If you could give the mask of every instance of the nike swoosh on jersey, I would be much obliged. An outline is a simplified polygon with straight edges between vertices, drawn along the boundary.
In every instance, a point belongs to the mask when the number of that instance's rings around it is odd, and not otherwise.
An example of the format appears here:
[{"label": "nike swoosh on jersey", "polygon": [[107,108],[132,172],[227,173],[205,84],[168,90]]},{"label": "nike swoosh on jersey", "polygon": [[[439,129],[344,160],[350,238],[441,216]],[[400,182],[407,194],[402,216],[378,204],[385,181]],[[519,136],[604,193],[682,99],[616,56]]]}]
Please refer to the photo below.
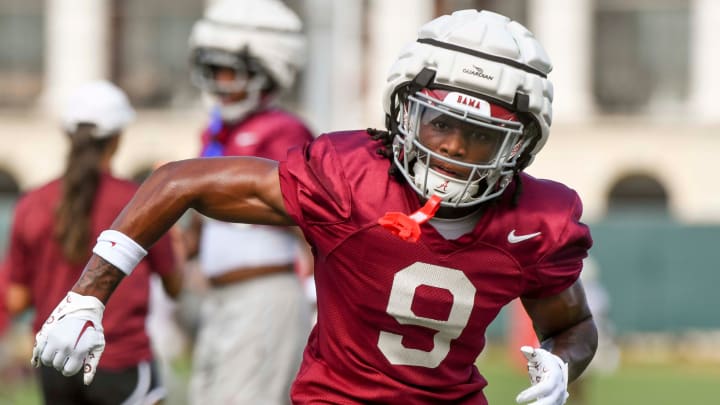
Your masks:
[{"label": "nike swoosh on jersey", "polygon": [[258,138],[256,134],[251,132],[244,132],[237,135],[234,141],[237,147],[245,147],[254,145],[258,143]]},{"label": "nike swoosh on jersey", "polygon": [[508,234],[507,238],[508,242],[513,244],[525,241],[533,238],[537,236],[541,235],[541,232],[537,232],[529,234],[521,235],[516,235],[515,233],[515,229],[514,229]]}]

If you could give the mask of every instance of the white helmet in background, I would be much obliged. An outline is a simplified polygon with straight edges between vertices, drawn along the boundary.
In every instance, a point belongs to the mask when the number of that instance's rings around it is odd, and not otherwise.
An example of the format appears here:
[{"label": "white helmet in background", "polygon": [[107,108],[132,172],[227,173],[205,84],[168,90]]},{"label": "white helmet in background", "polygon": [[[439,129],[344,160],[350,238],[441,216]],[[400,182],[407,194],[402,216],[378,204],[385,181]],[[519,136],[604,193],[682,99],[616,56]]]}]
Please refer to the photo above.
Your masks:
[{"label": "white helmet in background", "polygon": [[60,119],[64,130],[70,134],[74,134],[80,124],[91,124],[95,126],[93,138],[100,139],[116,135],[134,120],[136,114],[125,93],[115,85],[105,80],[98,80],[83,84],[73,90],[65,100]]},{"label": "white helmet in background", "polygon": [[[394,136],[393,150],[394,162],[416,192],[425,198],[437,193],[443,198],[442,205],[459,207],[479,204],[501,195],[514,176],[529,165],[548,138],[552,114],[553,87],[547,76],[553,67],[542,46],[524,26],[504,16],[487,11],[463,10],[434,19],[420,28],[417,41],[407,46],[390,69],[383,96],[387,127]],[[490,160],[479,162],[462,162],[434,152],[420,143],[417,136],[420,126],[440,116],[489,131],[494,141]],[[468,173],[461,178],[433,168],[430,161],[461,167]]]},{"label": "white helmet in background", "polygon": [[[212,104],[219,107],[223,120],[236,122],[268,101],[278,93],[292,86],[296,74],[305,63],[305,40],[302,32],[302,22],[296,14],[279,0],[221,0],[208,7],[203,18],[194,24],[189,40],[191,52],[191,81],[203,91],[204,98]],[[233,69],[237,75],[233,83],[220,83],[215,80],[214,71],[218,66]],[[242,101],[222,105],[218,95],[245,91],[246,95]]]}]

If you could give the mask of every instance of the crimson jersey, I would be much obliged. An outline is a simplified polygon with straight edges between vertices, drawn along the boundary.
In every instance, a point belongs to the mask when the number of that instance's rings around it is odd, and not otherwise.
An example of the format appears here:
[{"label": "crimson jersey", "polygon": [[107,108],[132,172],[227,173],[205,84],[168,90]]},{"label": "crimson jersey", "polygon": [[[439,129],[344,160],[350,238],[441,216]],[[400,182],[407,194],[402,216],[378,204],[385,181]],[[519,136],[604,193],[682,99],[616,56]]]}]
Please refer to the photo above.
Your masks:
[{"label": "crimson jersey", "polygon": [[[391,178],[387,172],[391,162],[375,153],[380,144],[371,141],[364,131],[325,134],[302,149],[293,149],[280,165],[280,180],[286,208],[314,248],[318,307],[318,322],[311,333],[301,369],[291,391],[294,403],[420,403],[487,404],[482,391],[487,384],[474,364],[485,344],[485,330],[503,306],[518,296],[539,298],[557,294],[575,283],[592,242],[587,227],[578,221],[583,207],[576,193],[561,184],[522,174],[524,190],[516,208],[510,205],[511,188],[483,214],[474,231],[455,240],[446,240],[431,226],[424,223],[418,243],[402,241],[376,223],[388,211],[413,212],[421,206],[417,195],[410,187]],[[539,232],[536,236],[520,241],[508,235],[527,235]]]},{"label": "crimson jersey", "polygon": [[[84,264],[72,264],[65,259],[60,246],[53,236],[54,215],[61,196],[61,182],[56,180],[26,194],[19,200],[15,209],[6,265],[10,282],[25,286],[30,290],[35,314],[32,331],[37,332],[52,311],[77,281],[83,270]],[[130,275],[124,278],[107,303],[103,318],[106,347],[99,364],[101,369],[125,369],[152,358],[151,345],[145,328],[149,296],[149,278],[152,271],[162,276],[175,270],[175,261],[169,235],[165,235],[148,250],[148,255],[138,265]],[[103,173],[99,183],[91,219],[91,239],[93,243],[101,231],[110,227],[114,219],[133,196],[138,185]],[[88,246],[88,260],[91,254]]]},{"label": "crimson jersey", "polygon": [[[290,147],[303,144],[313,138],[309,130],[297,117],[280,109],[270,108],[255,112],[241,121],[233,125],[223,125],[216,134],[212,133],[211,127],[206,128],[202,134],[202,156],[253,156],[276,160],[284,159],[287,151]],[[217,142],[221,149],[208,153],[208,147],[212,142]]]},{"label": "crimson jersey", "polygon": [[[5,299],[0,299],[0,337],[4,334],[10,322],[10,316],[8,311],[6,305]],[[0,297],[6,297],[8,285],[9,282],[6,268],[4,261],[0,263]]]}]

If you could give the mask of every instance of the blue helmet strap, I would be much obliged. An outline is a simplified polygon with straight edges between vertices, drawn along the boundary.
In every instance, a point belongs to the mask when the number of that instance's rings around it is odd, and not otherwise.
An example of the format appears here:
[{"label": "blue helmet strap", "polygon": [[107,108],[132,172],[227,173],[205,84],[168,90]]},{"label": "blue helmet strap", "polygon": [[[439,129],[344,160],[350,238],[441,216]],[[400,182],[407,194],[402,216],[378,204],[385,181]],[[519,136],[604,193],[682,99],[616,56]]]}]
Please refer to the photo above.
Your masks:
[{"label": "blue helmet strap", "polygon": [[218,157],[224,155],[224,145],[217,139],[223,127],[223,123],[220,108],[217,106],[211,110],[208,128],[210,135],[210,142],[206,145],[201,154],[201,157]]}]

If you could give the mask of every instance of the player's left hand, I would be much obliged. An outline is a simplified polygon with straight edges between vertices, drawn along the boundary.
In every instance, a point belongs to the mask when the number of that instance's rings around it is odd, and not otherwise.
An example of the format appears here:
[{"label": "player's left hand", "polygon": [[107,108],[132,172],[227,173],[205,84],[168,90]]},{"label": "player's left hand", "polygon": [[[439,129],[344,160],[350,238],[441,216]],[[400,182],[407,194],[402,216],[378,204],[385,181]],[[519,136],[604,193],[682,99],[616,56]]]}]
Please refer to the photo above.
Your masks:
[{"label": "player's left hand", "polygon": [[74,375],[82,369],[85,385],[89,385],[93,380],[105,343],[101,321],[104,310],[104,306],[101,301],[92,296],[84,296],[70,291],[67,296],[60,302],[37,334],[31,360],[32,366],[39,367],[40,363],[53,367],[66,376]]},{"label": "player's left hand", "polygon": [[520,404],[535,400],[529,405],[561,405],[565,403],[569,395],[567,391],[568,379],[568,366],[561,358],[541,348],[533,348],[529,346],[524,346],[520,349],[528,361],[528,371],[531,382],[531,386],[520,393],[516,398],[516,402]]}]

